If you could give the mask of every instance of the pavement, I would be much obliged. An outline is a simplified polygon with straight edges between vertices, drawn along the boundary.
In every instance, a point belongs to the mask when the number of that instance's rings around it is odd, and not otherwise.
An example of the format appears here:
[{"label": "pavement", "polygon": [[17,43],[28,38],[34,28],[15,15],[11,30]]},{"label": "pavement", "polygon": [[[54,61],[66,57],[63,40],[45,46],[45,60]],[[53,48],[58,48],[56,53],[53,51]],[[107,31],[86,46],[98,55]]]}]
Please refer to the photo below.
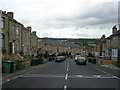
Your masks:
[{"label": "pavement", "polygon": [[3,74],[3,80],[2,87],[3,85],[3,90],[7,88],[11,88],[24,89],[22,88],[28,89],[32,88],[37,89],[51,89],[72,90],[76,90],[76,89],[80,90],[84,89],[82,90],[120,90],[119,83],[120,85],[119,71],[120,70],[116,69],[110,68],[103,66],[88,63],[87,65],[76,65],[73,59],[68,59],[63,62],[62,62],[57,63],[53,61],[52,62],[48,62],[44,64],[39,65],[30,67],[23,70],[18,71],[10,74],[8,75]]},{"label": "pavement", "polygon": [[51,61],[52,62],[47,62],[43,64],[40,64],[36,66],[30,66],[25,68],[21,70],[17,70],[11,73],[3,73],[2,76],[2,81],[5,82],[10,80],[15,77],[18,77],[23,74],[34,70],[37,69],[39,68],[37,67],[41,67],[41,68],[46,66],[51,63],[53,62]]},{"label": "pavement", "polygon": [[112,64],[108,64],[110,65],[100,65],[103,67],[112,68],[110,69],[120,70],[120,67],[118,67]]}]

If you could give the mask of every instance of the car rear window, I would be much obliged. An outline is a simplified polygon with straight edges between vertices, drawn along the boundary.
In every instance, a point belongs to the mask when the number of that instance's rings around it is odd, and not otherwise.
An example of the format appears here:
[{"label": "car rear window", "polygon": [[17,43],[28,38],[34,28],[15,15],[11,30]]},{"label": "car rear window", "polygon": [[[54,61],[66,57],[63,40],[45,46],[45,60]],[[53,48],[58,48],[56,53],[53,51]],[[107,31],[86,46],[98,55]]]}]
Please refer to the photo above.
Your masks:
[{"label": "car rear window", "polygon": [[78,58],[81,60],[85,60],[85,58]]}]

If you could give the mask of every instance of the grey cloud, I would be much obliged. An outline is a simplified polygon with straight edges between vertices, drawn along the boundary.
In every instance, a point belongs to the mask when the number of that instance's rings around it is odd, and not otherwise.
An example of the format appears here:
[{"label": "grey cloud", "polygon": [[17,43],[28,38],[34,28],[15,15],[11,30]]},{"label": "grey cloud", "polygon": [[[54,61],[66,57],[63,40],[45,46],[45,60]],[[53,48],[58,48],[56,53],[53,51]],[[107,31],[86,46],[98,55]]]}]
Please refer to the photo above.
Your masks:
[{"label": "grey cloud", "polygon": [[[37,3],[35,2],[39,0],[33,0],[32,1],[32,3],[27,1],[22,0],[22,2],[17,2],[14,0],[14,2],[10,2],[10,0],[9,0],[5,2],[5,0],[2,0],[2,5],[0,4],[1,7],[4,8],[9,11],[10,10],[14,12],[17,20],[24,24],[25,25],[31,25],[33,28],[33,30],[37,30],[39,34],[39,35],[44,36],[50,36],[54,35],[50,32],[53,30],[63,30],[67,28],[67,29],[71,28],[77,32],[73,35],[77,37],[79,36],[84,37],[92,37],[93,35],[89,33],[88,35],[87,32],[87,31],[92,28],[94,32],[95,29],[100,30],[97,32],[100,32],[107,28],[109,30],[111,30],[112,25],[116,24],[117,22],[117,2],[109,2],[96,4],[86,5],[82,8],[84,12],[83,13],[80,7],[80,10],[78,5],[78,9],[75,11],[71,11],[67,13],[62,9],[62,11],[65,13],[61,14],[63,13],[58,9],[58,12],[50,11],[47,10],[54,10],[54,8],[57,10],[56,6],[51,8],[52,4],[51,5],[46,4],[47,1],[41,0]],[[83,31],[80,29],[85,29],[86,31],[86,33],[82,33],[79,31]],[[42,3],[44,2],[44,5],[42,6],[41,3]],[[21,8],[18,8],[20,4]],[[10,7],[11,7],[11,9],[7,8]],[[11,5],[14,4],[13,6]],[[6,5],[5,7],[3,6]],[[96,37],[98,36],[97,34]],[[46,6],[48,5],[48,7]],[[67,5],[66,6],[67,8]],[[51,9],[48,9],[49,8]],[[69,13],[71,14],[68,14]]]},{"label": "grey cloud", "polygon": [[[104,3],[100,4],[102,3],[93,6],[89,8],[88,7],[84,14],[81,14],[80,10],[77,12],[75,13],[78,13],[78,16],[74,15],[76,14],[73,14],[69,16],[68,17],[63,15],[64,16],[56,16],[52,18],[46,19],[43,21],[38,20],[36,23],[37,25],[38,23],[40,27],[45,28],[61,29],[67,27],[71,26],[73,27],[84,28],[82,27],[87,28],[87,26],[99,26],[101,28],[105,26],[104,24],[106,24],[106,27],[109,28],[108,23],[113,23],[113,24],[117,23],[117,4],[115,3],[106,2],[108,3]],[[25,23],[27,23],[26,20]]]},{"label": "grey cloud", "polygon": [[[82,16],[78,17],[78,19],[88,19],[88,21],[91,17],[92,18],[90,23],[89,20],[86,24],[94,25],[103,24],[112,23],[116,23],[117,21],[117,13],[118,15],[117,10],[117,3],[113,3],[107,2],[109,3],[105,3],[97,5],[94,7],[93,7],[89,10]],[[93,20],[93,23],[92,20],[93,19],[96,19],[95,21]]]},{"label": "grey cloud", "polygon": [[[70,17],[62,17],[58,18],[58,24],[61,20],[61,22],[65,22],[63,24],[73,25],[77,27],[84,27],[88,25],[93,25],[91,26],[100,25],[102,28],[102,25],[110,23],[114,23],[113,24],[117,23],[117,13],[118,15],[117,10],[117,3],[114,3],[109,2],[105,3],[96,5],[89,9],[88,7],[88,9],[83,15],[79,14],[79,16],[75,17],[74,15]],[[80,13],[79,11],[78,13]]]}]

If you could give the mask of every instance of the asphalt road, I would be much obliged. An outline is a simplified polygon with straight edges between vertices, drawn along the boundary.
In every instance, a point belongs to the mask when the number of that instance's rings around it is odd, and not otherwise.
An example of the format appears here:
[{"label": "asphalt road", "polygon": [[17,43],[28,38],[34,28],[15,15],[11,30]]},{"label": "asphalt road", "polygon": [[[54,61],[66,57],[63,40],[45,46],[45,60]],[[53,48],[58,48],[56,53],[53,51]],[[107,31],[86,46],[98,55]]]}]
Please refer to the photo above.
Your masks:
[{"label": "asphalt road", "polygon": [[28,71],[28,72],[23,74],[18,77],[13,77],[13,80],[11,80],[2,84],[2,87],[5,88],[43,88],[57,88],[55,89],[61,88],[62,90],[66,90],[75,88],[79,89],[81,88],[85,88],[89,90],[91,89],[89,88],[96,90],[99,88],[102,90],[106,88],[106,90],[119,90],[120,78],[118,76],[118,70],[116,70],[99,66],[99,65],[87,63],[87,65],[76,65],[73,59],[68,59],[61,63],[57,63],[53,61],[50,63],[44,66],[44,64],[41,68],[41,65],[38,65],[37,69]]}]

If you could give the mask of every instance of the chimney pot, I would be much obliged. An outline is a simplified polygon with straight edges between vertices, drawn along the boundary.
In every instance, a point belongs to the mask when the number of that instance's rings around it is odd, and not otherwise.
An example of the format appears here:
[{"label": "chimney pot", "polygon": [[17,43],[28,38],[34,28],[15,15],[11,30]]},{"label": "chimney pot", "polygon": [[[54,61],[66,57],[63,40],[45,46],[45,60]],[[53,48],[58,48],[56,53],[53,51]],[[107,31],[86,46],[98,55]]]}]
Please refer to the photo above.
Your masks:
[{"label": "chimney pot", "polygon": [[29,26],[28,25],[27,30],[30,30],[31,33],[32,28],[33,27]]},{"label": "chimney pot", "polygon": [[7,12],[7,15],[13,19],[14,17],[14,13],[12,12]]},{"label": "chimney pot", "polygon": [[112,34],[116,33],[117,31],[117,27],[115,26],[117,25],[113,26],[112,30]]}]

